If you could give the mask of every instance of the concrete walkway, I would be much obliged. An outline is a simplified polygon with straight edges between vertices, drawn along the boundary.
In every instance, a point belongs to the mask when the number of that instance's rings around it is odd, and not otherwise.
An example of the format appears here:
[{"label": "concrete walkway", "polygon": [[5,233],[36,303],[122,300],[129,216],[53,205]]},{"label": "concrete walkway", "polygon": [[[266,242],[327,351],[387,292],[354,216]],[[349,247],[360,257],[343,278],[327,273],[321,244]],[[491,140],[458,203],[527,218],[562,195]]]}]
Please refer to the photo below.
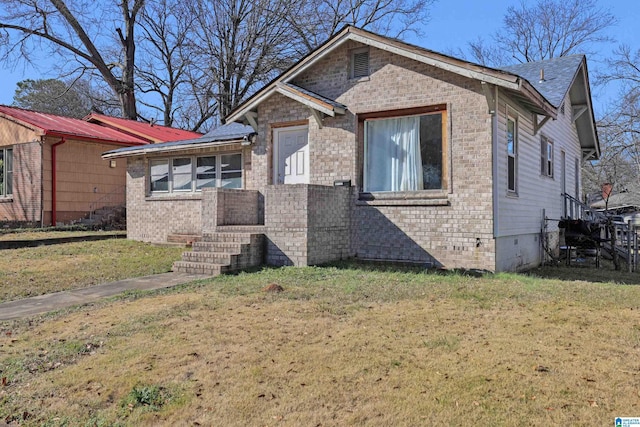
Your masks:
[{"label": "concrete walkway", "polygon": [[65,291],[12,301],[0,304],[0,321],[16,319],[45,313],[73,306],[86,304],[130,290],[151,290],[171,287],[201,279],[207,278],[211,276],[205,276],[174,272],[122,280],[81,289]]}]

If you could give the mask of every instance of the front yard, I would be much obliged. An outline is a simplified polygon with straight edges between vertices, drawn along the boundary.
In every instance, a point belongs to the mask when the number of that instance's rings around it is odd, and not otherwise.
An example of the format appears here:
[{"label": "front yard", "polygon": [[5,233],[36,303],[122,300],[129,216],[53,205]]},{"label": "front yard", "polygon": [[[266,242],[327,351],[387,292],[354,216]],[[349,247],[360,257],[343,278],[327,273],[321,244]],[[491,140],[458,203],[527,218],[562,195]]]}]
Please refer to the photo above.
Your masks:
[{"label": "front yard", "polygon": [[[52,316],[0,324],[0,420],[27,425],[110,425],[341,426],[347,425],[404,426],[427,425],[612,425],[615,417],[640,415],[640,287],[628,285],[538,278],[521,275],[497,275],[478,278],[378,268],[350,263],[333,267],[265,269],[259,272],[220,277],[169,290],[134,294]],[[283,293],[264,291],[272,283],[284,287]],[[588,274],[587,270],[575,269],[574,274]]]},{"label": "front yard", "polygon": [[[101,241],[69,243],[28,248],[0,250],[0,302],[3,302],[53,292],[79,288],[129,278],[170,271],[173,261],[178,260],[184,248],[178,247],[158,246],[120,239],[101,240]],[[17,233],[0,235],[0,241],[17,240],[33,240],[75,236],[100,233],[74,232],[51,232],[45,233],[35,232],[33,233]]]}]

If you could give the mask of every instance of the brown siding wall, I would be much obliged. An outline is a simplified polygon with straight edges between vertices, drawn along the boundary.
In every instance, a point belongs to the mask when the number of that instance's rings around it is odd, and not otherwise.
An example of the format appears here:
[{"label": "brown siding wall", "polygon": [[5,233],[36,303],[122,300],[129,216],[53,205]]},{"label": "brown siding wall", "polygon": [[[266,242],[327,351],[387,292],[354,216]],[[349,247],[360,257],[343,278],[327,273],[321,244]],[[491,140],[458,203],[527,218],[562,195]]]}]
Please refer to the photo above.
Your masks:
[{"label": "brown siding wall", "polygon": [[[115,206],[122,205],[125,201],[126,161],[121,159],[116,160],[116,168],[110,168],[110,162],[101,158],[102,153],[119,147],[119,145],[69,140],[56,147],[57,195],[57,223],[67,223],[76,221],[86,216],[92,208],[99,208],[103,206]],[[44,154],[43,177],[45,217],[50,223],[52,212],[52,145],[60,141],[60,138],[47,138]]]},{"label": "brown siding wall", "polygon": [[35,226],[40,224],[41,208],[41,150],[40,143],[36,142],[17,144],[13,146],[14,177],[13,178],[13,196],[6,198],[0,198],[0,221]]},{"label": "brown siding wall", "polygon": [[0,198],[0,222],[18,225],[39,225],[41,214],[41,155],[40,136],[23,126],[6,119],[0,119],[0,147],[13,146],[14,173],[13,184],[13,196],[5,198]]}]

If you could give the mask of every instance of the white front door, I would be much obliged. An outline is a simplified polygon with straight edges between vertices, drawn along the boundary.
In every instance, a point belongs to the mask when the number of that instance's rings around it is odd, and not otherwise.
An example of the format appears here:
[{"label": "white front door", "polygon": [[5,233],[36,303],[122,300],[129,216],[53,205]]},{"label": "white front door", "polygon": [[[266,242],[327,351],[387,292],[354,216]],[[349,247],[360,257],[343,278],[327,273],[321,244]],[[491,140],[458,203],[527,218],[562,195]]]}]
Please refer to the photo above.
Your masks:
[{"label": "white front door", "polygon": [[274,183],[279,184],[288,184],[309,183],[309,158],[308,127],[302,127],[280,128],[274,130]]}]

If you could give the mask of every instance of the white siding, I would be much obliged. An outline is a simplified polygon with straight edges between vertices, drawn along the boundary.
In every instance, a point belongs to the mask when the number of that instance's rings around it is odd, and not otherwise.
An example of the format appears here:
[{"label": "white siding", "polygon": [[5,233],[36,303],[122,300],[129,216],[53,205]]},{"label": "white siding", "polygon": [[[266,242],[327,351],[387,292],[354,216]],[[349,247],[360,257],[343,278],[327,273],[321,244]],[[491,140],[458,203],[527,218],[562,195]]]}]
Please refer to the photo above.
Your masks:
[{"label": "white siding", "polygon": [[[501,92],[498,99],[497,127],[497,178],[496,190],[497,214],[496,239],[510,248],[503,251],[498,250],[497,266],[529,266],[539,263],[539,235],[541,231],[544,210],[547,217],[556,220],[562,217],[563,200],[561,196],[562,166],[562,152],[565,152],[566,163],[565,168],[566,192],[575,197],[576,179],[574,166],[576,159],[580,159],[581,152],[578,138],[571,114],[572,110],[568,95],[565,100],[564,114],[559,113],[557,120],[549,120],[534,136],[533,131],[533,115]],[[518,122],[518,142],[517,195],[510,194],[507,190],[507,157],[506,126],[507,114],[516,117]],[[541,139],[543,135],[554,143],[554,177],[543,176],[541,172]],[[549,221],[548,231],[557,232],[558,221]]]}]

